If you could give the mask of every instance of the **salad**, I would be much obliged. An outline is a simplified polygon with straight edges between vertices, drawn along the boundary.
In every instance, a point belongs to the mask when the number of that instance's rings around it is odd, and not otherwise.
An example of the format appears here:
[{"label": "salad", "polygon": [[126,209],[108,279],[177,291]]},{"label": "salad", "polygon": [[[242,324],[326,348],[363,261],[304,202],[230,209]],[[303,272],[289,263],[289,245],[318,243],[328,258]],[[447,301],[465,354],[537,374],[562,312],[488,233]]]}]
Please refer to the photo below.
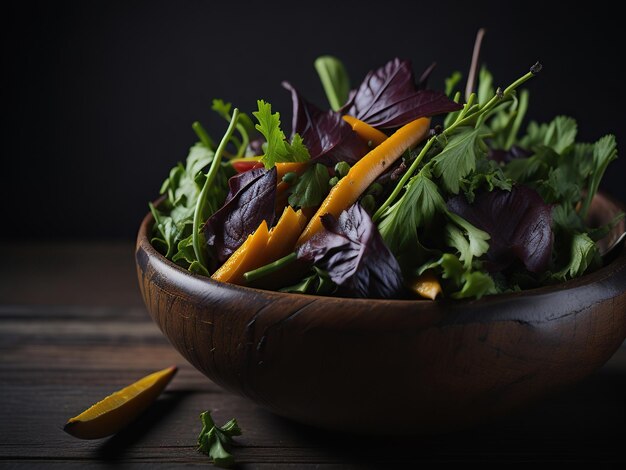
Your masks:
[{"label": "salad", "polygon": [[219,143],[197,121],[192,126],[200,141],[191,147],[186,162],[175,165],[162,185],[158,204],[149,204],[154,220],[152,244],[166,257],[189,271],[224,282],[289,292],[367,298],[470,298],[537,287],[575,278],[602,265],[597,244],[623,215],[604,227],[586,226],[590,205],[609,163],[617,157],[615,136],[609,134],[592,143],[577,142],[577,121],[562,115],[547,123],[531,122],[523,132],[530,94],[522,86],[542,70],[538,62],[508,86],[498,88],[489,70],[472,65],[463,95],[459,88],[464,77],[457,71],[446,80],[443,91],[428,88],[432,65],[416,79],[410,62],[396,58],[369,72],[360,83],[353,84],[340,60],[325,55],[314,62],[331,109],[322,109],[307,101],[290,82],[281,83],[293,100],[291,135],[287,137],[281,115],[262,99],[250,116],[219,99],[211,107],[230,124]]}]

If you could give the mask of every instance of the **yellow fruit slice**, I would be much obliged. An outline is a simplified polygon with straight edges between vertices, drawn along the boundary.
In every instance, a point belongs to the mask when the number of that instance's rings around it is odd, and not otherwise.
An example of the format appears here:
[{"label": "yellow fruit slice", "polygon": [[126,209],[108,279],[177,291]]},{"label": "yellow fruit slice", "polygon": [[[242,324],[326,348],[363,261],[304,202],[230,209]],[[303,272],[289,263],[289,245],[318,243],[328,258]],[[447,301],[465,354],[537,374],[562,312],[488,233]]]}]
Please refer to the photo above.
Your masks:
[{"label": "yellow fruit slice", "polygon": [[177,367],[173,366],[153,373],[122,389],[113,393],[80,414],[68,420],[64,427],[64,431],[75,437],[83,439],[98,439],[114,434],[129,424],[151,404],[158,397],[177,371]]},{"label": "yellow fruit slice", "polygon": [[408,283],[408,287],[414,292],[421,296],[421,297],[433,300],[442,293],[442,288],[436,276],[431,270],[427,270],[417,278]]}]

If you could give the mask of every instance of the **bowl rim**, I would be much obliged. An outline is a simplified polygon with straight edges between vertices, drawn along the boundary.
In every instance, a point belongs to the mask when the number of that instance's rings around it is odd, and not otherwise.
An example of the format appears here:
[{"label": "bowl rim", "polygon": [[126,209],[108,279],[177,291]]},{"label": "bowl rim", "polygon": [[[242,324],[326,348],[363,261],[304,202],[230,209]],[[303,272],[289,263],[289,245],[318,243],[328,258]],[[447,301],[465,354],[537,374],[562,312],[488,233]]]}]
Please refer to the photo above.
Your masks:
[{"label": "bowl rim", "polygon": [[[444,304],[462,305],[470,303],[487,302],[528,298],[561,292],[593,284],[611,277],[615,271],[626,268],[626,244],[622,246],[615,258],[607,264],[596,270],[583,276],[554,284],[530,289],[485,296],[478,299],[469,298],[461,299],[442,298],[434,302],[427,299],[392,299],[358,298],[327,296],[284,292],[238,285],[217,281],[209,277],[190,272],[162,255],[151,243],[148,233],[154,222],[154,218],[150,210],[143,218],[138,231],[136,243],[136,253],[141,249],[150,257],[154,257],[181,276],[205,283],[215,288],[226,289],[237,292],[282,298],[304,298],[332,300],[341,304],[352,304],[356,302],[367,302],[375,305],[392,303],[399,307],[404,305],[409,306]],[[606,200],[623,212],[626,210],[621,202],[604,192],[599,191],[596,196]],[[152,202],[155,207],[166,197],[162,196]]]}]

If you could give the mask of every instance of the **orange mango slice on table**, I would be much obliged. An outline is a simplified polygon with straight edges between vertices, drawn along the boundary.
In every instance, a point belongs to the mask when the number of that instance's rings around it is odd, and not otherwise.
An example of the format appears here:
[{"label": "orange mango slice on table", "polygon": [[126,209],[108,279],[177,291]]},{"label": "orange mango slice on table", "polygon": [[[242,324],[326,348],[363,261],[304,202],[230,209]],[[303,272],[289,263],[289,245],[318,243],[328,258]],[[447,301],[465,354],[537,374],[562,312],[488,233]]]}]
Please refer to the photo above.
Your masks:
[{"label": "orange mango slice on table", "polygon": [[68,420],[63,429],[72,436],[83,439],[96,439],[106,437],[116,433],[125,427],[133,421],[156,400],[177,371],[177,367],[173,366],[151,374],[124,388],[115,392],[76,416]]}]

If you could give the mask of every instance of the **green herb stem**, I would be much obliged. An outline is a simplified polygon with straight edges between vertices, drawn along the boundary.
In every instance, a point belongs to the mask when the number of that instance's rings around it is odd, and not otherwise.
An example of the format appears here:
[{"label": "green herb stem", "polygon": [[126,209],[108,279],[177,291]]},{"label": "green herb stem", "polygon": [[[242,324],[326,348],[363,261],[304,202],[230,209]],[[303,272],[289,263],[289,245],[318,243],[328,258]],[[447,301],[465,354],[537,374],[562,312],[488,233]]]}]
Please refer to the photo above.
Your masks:
[{"label": "green herb stem", "polygon": [[208,272],[207,266],[203,250],[201,246],[200,235],[200,230],[201,220],[209,190],[219,170],[222,157],[226,146],[232,135],[237,123],[239,115],[239,110],[235,108],[229,125],[215,153],[208,172],[206,178],[205,182],[197,200],[194,212],[192,234],[192,243],[194,252],[200,266]]},{"label": "green herb stem", "polygon": [[437,138],[434,136],[428,140],[422,149],[409,168],[404,174],[390,195],[375,213],[372,219],[375,223],[380,219],[385,211],[395,200],[411,176],[415,171],[432,145]]},{"label": "green herb stem", "polygon": [[208,148],[212,150],[215,148],[215,144],[204,128],[200,122],[196,121],[192,124],[192,128],[202,143]]},{"label": "green herb stem", "polygon": [[251,282],[266,276],[273,273],[290,264],[296,260],[297,256],[295,252],[294,252],[278,260],[256,269],[245,273],[244,277],[247,282]]},{"label": "green herb stem", "polygon": [[236,127],[242,138],[242,140],[237,153],[235,157],[239,158],[243,157],[247,148],[249,144],[249,136],[247,131],[243,125],[239,123],[237,123]]},{"label": "green herb stem", "polygon": [[[416,170],[434,142],[439,137],[444,136],[448,136],[457,128],[463,126],[474,125],[477,121],[484,117],[501,102],[510,98],[512,94],[516,89],[535,75],[541,69],[534,66],[528,73],[519,78],[505,89],[504,92],[497,93],[486,103],[482,106],[478,106],[474,105],[475,95],[471,94],[467,102],[452,125],[444,130],[440,136],[434,136],[429,139],[424,146],[409,168],[402,177],[388,198],[378,209],[372,218],[375,223],[380,219],[386,210],[396,199],[408,181]],[[477,110],[473,112],[467,112],[472,108]]]},{"label": "green herb stem", "polygon": [[520,94],[515,116],[511,129],[504,147],[506,150],[510,150],[514,143],[528,108],[529,99],[529,95],[527,90],[523,90]]}]

